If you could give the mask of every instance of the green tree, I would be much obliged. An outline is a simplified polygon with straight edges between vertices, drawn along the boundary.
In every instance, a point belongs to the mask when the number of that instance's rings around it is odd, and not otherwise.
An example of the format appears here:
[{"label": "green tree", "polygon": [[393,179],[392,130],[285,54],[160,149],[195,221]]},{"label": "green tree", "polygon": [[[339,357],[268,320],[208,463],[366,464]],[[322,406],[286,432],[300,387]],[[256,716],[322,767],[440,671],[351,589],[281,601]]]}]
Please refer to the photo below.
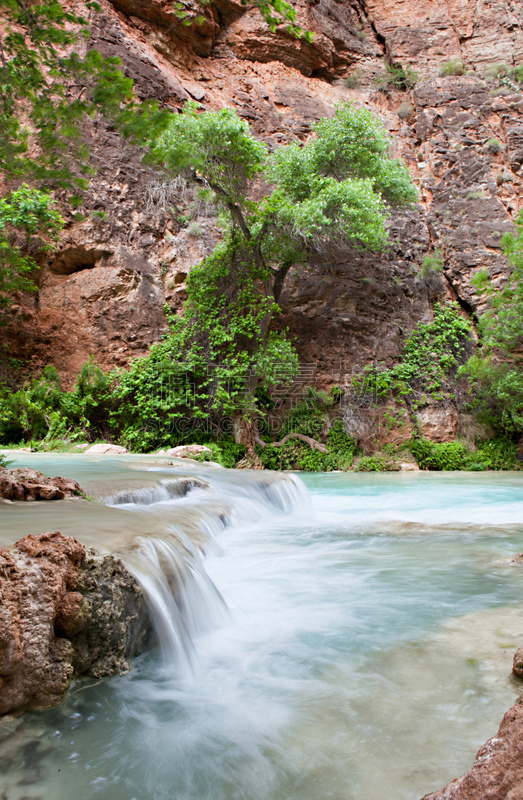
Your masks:
[{"label": "green tree", "polygon": [[[199,113],[194,104],[187,104],[182,114],[173,116],[154,149],[154,158],[171,173],[182,175],[213,194],[226,219],[224,239],[211,256],[191,271],[188,282],[189,297],[183,320],[176,323],[181,356],[196,344],[204,358],[217,369],[218,379],[213,398],[236,415],[236,438],[252,452],[256,436],[256,389],[278,379],[278,372],[289,374],[297,361],[286,338],[270,331],[285,277],[293,263],[306,261],[310,252],[319,250],[329,242],[346,242],[363,249],[379,250],[386,245],[389,207],[413,204],[418,196],[404,164],[391,156],[391,141],[379,120],[367,110],[357,110],[348,104],[338,107],[333,118],[314,125],[314,135],[304,147],[297,144],[280,147],[272,156],[232,109]],[[270,190],[259,201],[253,199],[253,184],[263,176]]]},{"label": "green tree", "polygon": [[[116,58],[104,58],[92,47],[79,56],[80,42],[88,36],[87,20],[55,0],[0,0],[0,173],[7,188],[27,181],[15,191],[8,192],[0,207],[0,310],[8,305],[13,294],[21,290],[32,291],[36,288],[28,275],[38,267],[29,251],[35,252],[36,246],[56,237],[61,224],[58,213],[52,209],[49,191],[59,188],[66,189],[74,205],[81,203],[81,197],[75,197],[73,192],[88,189],[88,177],[93,171],[90,162],[90,153],[83,136],[83,122],[99,112],[112,120],[121,132],[141,143],[166,121],[168,112],[161,112],[154,104],[138,105],[132,99],[132,80],[125,77]],[[100,6],[89,1],[86,8],[95,10]]]},{"label": "green tree", "polygon": [[[66,188],[74,205],[81,204],[81,198],[71,193],[88,188],[88,177],[93,172],[90,153],[83,136],[83,122],[99,112],[110,119],[121,133],[139,144],[146,144],[164,125],[169,115],[154,103],[136,103],[133,98],[133,82],[123,74],[119,58],[103,58],[95,49],[84,46],[89,34],[86,18],[58,0],[0,0],[0,173],[6,182],[30,181],[35,187],[49,189]],[[34,266],[20,248],[3,248],[0,287],[4,304],[9,293],[22,289],[31,290],[36,287],[27,278],[28,268]],[[295,10],[284,0],[256,0],[256,5],[273,30],[284,22],[294,36],[312,38],[295,24]],[[89,0],[85,5],[88,11],[96,13],[101,10],[97,2]],[[182,3],[175,3],[179,16],[187,17]],[[51,219],[48,237],[57,233]],[[40,214],[40,233],[44,234],[44,216]],[[17,200],[13,194],[11,205]]]},{"label": "green tree", "polygon": [[2,313],[11,303],[14,294],[22,290],[33,291],[37,288],[31,279],[31,274],[39,267],[29,251],[43,251],[50,248],[49,240],[56,239],[64,223],[57,210],[53,208],[52,199],[49,194],[23,184],[18,190],[13,191],[0,201],[0,324],[2,320]]},{"label": "green tree", "polygon": [[510,276],[504,288],[498,289],[490,282],[487,270],[479,272],[474,281],[477,288],[486,292],[489,302],[489,308],[479,320],[480,351],[468,361],[462,371],[469,379],[473,392],[475,408],[486,420],[506,432],[522,434],[523,430],[523,214],[521,211],[515,221],[516,233],[505,234],[501,243],[511,268]]}]

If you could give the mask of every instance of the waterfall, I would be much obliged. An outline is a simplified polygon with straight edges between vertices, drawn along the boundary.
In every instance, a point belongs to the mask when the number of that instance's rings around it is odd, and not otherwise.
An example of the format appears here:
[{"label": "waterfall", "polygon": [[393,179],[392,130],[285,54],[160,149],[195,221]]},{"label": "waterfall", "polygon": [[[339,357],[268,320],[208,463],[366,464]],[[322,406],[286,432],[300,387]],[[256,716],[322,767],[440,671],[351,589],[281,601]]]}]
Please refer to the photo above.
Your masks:
[{"label": "waterfall", "polygon": [[[310,496],[302,483],[295,475],[276,475],[269,473],[254,476],[250,473],[225,475],[220,472],[212,476],[212,483],[195,476],[162,479],[156,486],[121,492],[105,500],[107,505],[124,507],[128,510],[147,508],[155,512],[155,506],[169,512],[170,530],[165,535],[141,536],[134,540],[132,549],[124,556],[124,561],[142,588],[148,605],[150,617],[164,662],[190,671],[195,668],[197,638],[210,632],[227,617],[227,606],[205,569],[202,559],[209,551],[220,555],[219,534],[227,527],[243,528],[248,525],[284,515],[311,516]],[[195,489],[207,490],[196,494],[193,505],[189,495]]]},{"label": "waterfall", "polygon": [[211,631],[227,614],[226,606],[219,592],[205,571],[200,554],[185,536],[183,544],[174,538],[154,537],[139,539],[131,558],[126,559],[126,564],[142,588],[148,605],[149,613],[164,662],[190,670],[194,668],[196,655],[195,642],[198,637]]},{"label": "waterfall", "polygon": [[185,496],[194,489],[202,489],[206,490],[211,488],[208,482],[195,477],[181,477],[178,478],[162,480],[159,485],[133,490],[125,490],[120,492],[105,499],[105,504],[111,506],[134,505],[148,505],[167,501]]}]

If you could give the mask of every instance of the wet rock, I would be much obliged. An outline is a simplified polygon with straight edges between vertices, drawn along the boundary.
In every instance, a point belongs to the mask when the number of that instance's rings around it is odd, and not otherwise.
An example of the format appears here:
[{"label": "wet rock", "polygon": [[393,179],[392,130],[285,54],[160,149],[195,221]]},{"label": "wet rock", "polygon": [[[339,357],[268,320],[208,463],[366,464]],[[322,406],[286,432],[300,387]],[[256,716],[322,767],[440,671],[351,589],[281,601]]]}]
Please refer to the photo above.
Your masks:
[{"label": "wet rock", "polygon": [[523,800],[523,697],[504,715],[497,734],[487,741],[479,750],[472,768],[461,777],[453,781],[440,791],[425,795],[423,800]]},{"label": "wet rock", "polygon": [[1,603],[0,626],[0,675],[2,679],[0,694],[0,714],[27,708],[46,708],[61,702],[67,690],[73,673],[71,643],[55,636],[54,623],[57,609],[65,593],[76,584],[79,565],[85,556],[85,549],[78,541],[55,532],[25,538],[16,543],[13,549],[0,549],[0,593]]},{"label": "wet rock", "polygon": [[519,647],[514,656],[513,661],[513,665],[512,670],[515,675],[519,677],[523,677],[523,647]]},{"label": "wet rock", "polygon": [[151,629],[141,590],[133,577],[119,560],[111,556],[87,555],[85,549],[76,539],[56,532],[27,536],[12,547],[0,550],[0,715],[31,709],[44,709],[62,702],[74,676],[85,675],[99,677],[129,670],[128,659],[144,650],[148,643]]},{"label": "wet rock", "polygon": [[76,588],[83,598],[82,605],[75,619],[84,621],[78,634],[70,636],[73,649],[74,674],[99,677],[130,671],[129,659],[143,652],[147,647],[151,634],[151,628],[141,588],[119,559],[113,556],[98,556],[91,553],[82,566]]},{"label": "wet rock", "polygon": [[0,499],[26,501],[63,499],[67,497],[78,496],[84,496],[84,492],[76,481],[59,476],[51,478],[33,469],[10,469],[0,468]]},{"label": "wet rock", "polygon": [[84,452],[87,454],[107,454],[111,455],[118,454],[127,454],[129,451],[125,447],[108,443],[99,443],[91,446]]},{"label": "wet rock", "polygon": [[182,458],[193,458],[198,455],[208,453],[212,455],[212,450],[204,445],[193,444],[189,445],[183,445],[168,449],[165,454],[173,457]]}]

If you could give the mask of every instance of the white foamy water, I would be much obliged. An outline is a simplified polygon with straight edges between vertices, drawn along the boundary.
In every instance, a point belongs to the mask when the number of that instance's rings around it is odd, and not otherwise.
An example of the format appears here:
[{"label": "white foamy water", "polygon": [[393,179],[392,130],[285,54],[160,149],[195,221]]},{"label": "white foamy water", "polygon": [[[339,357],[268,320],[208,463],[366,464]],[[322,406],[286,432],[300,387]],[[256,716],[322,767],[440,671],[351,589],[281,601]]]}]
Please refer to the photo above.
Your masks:
[{"label": "white foamy water", "polygon": [[[0,786],[7,798],[103,798],[121,800],[383,800],[416,800],[467,769],[479,745],[496,731],[502,715],[520,691],[509,678],[513,649],[523,642],[523,568],[506,566],[503,559],[523,549],[523,477],[519,475],[318,475],[298,477],[176,466],[172,470],[130,459],[115,466],[121,484],[130,464],[135,483],[142,474],[147,493],[137,486],[105,508],[106,525],[122,526],[122,519],[140,520],[140,536],[134,523],[123,554],[147,593],[160,640],[160,648],[137,660],[132,674],[94,684],[78,682],[64,705],[43,713],[26,715],[17,731],[0,744]],[[183,495],[164,496],[165,482],[186,475],[202,478],[209,487],[195,486]],[[120,529],[114,541],[125,541],[125,532]],[[150,489],[151,479],[164,489]]]}]

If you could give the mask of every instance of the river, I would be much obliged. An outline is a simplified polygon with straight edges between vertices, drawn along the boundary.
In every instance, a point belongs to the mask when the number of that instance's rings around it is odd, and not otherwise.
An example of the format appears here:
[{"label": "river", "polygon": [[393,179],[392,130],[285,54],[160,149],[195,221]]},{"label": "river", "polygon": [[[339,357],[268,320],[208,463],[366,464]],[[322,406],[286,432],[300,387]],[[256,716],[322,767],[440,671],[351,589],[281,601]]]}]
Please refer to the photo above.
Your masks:
[{"label": "river", "polygon": [[[132,673],[105,681],[77,681],[64,705],[44,712],[24,714],[0,743],[0,786],[4,800],[102,798],[110,800],[371,800],[417,800],[469,768],[478,747],[495,732],[503,714],[521,690],[509,675],[514,649],[523,643],[523,568],[503,561],[523,548],[523,475],[512,473],[303,474],[298,477],[224,470],[206,465],[161,462],[147,457],[100,457],[17,454],[16,463],[77,479],[96,500],[0,505],[0,544],[11,543],[25,534],[54,530],[77,537],[86,545],[120,553],[142,583],[156,620],[160,646],[135,661]],[[181,497],[174,492],[172,481],[185,474],[205,481]],[[173,574],[180,589],[171,594]]]}]

